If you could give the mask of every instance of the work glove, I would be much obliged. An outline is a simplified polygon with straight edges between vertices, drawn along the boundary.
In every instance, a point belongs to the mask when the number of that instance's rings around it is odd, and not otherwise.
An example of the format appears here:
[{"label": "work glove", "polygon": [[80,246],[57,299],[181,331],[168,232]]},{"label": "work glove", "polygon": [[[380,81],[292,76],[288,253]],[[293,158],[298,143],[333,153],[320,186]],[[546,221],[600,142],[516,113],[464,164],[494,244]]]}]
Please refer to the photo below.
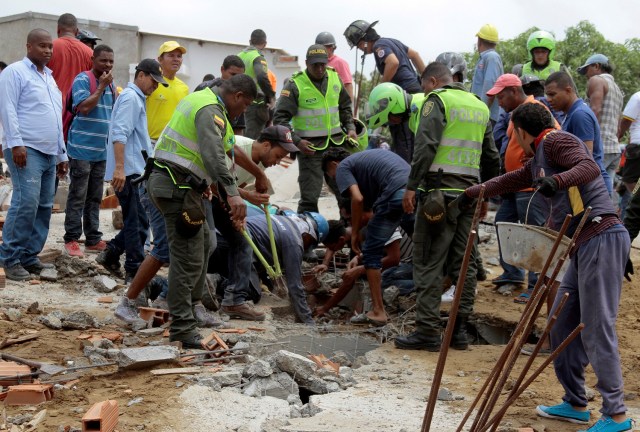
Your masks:
[{"label": "work glove", "polygon": [[633,265],[631,260],[629,257],[625,266],[624,275],[624,276],[630,283],[631,281],[631,276],[629,276],[634,274],[634,272]]},{"label": "work glove", "polygon": [[556,180],[553,177],[549,176],[547,177],[539,177],[533,180],[533,187],[537,189],[543,195],[548,198],[553,197],[556,193],[558,189],[558,185]]},{"label": "work glove", "polygon": [[460,211],[465,212],[473,207],[475,199],[470,197],[464,192],[462,192],[456,199],[458,207]]}]

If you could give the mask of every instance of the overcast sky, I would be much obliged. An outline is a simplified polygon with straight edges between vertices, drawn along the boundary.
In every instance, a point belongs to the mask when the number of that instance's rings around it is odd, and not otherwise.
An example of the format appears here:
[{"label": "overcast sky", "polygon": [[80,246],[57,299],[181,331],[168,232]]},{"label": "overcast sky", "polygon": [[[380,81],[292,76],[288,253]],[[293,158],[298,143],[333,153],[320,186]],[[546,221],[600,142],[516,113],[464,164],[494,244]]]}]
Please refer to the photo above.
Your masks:
[{"label": "overcast sky", "polygon": [[[253,28],[263,28],[267,34],[269,46],[282,48],[303,59],[307,47],[312,44],[320,31],[333,32],[338,44],[337,54],[347,59],[353,68],[355,53],[350,51],[342,33],[353,20],[380,21],[376,28],[380,35],[398,39],[418,51],[426,62],[433,60],[442,51],[473,51],[476,31],[485,23],[492,23],[498,28],[501,39],[510,39],[533,25],[552,32],[561,40],[564,36],[564,30],[582,20],[590,20],[607,39],[617,42],[640,36],[640,0],[488,0],[483,2],[476,0],[370,0],[366,1],[326,0],[319,1],[251,0],[222,1],[216,0],[110,0],[106,1],[20,0],[1,0],[0,16],[30,11],[59,15],[68,11],[80,18],[138,26],[142,31],[211,40],[246,43]],[[373,66],[373,58],[367,58],[368,70]]]}]

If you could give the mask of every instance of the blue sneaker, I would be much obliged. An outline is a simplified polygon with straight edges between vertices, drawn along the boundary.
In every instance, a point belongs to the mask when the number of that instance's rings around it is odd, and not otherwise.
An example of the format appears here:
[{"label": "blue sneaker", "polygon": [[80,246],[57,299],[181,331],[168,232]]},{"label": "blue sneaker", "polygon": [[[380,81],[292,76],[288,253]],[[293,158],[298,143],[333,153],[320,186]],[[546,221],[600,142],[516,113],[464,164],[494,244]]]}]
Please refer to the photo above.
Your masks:
[{"label": "blue sneaker", "polygon": [[603,415],[595,424],[585,431],[578,431],[581,432],[617,432],[630,431],[634,428],[634,423],[632,419],[628,418],[624,421],[620,423],[616,423],[610,416]]},{"label": "blue sneaker", "polygon": [[590,419],[590,411],[579,411],[575,409],[568,403],[563,401],[562,403],[554,406],[548,406],[540,405],[536,407],[536,413],[542,417],[556,419],[578,424],[588,424]]}]

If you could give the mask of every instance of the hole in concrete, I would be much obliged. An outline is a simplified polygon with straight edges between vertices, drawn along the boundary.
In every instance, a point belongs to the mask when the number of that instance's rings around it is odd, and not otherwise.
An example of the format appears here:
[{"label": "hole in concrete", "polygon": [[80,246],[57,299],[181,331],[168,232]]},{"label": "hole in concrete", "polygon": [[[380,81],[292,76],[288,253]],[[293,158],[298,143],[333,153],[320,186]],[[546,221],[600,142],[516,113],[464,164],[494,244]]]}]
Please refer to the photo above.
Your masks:
[{"label": "hole in concrete", "polygon": [[317,394],[305,388],[301,387],[299,387],[299,395],[301,400],[303,404],[305,404],[309,403],[310,398],[312,395],[316,395]]},{"label": "hole in concrete", "polygon": [[278,349],[285,349],[300,355],[306,356],[310,354],[318,355],[322,354],[329,358],[333,357],[335,352],[341,351],[347,354],[352,362],[357,357],[362,356],[367,352],[377,348],[380,344],[369,338],[361,336],[359,334],[347,336],[322,336],[301,334],[303,335],[290,335],[277,341],[282,343]]}]

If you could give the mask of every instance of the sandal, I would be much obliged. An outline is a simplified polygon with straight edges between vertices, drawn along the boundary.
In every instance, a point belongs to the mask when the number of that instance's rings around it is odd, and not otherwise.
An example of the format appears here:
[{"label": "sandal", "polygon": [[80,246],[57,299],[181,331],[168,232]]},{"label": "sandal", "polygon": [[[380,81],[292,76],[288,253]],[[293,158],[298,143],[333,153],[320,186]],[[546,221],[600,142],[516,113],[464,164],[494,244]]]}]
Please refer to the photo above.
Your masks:
[{"label": "sandal", "polygon": [[383,327],[388,323],[385,321],[381,321],[372,319],[368,317],[364,312],[355,316],[350,319],[350,323],[354,325],[371,325],[377,327]]},{"label": "sandal", "polygon": [[514,303],[519,304],[526,304],[528,301],[531,295],[532,294],[528,291],[523,293],[522,293],[517,297],[516,297],[513,299]]}]

